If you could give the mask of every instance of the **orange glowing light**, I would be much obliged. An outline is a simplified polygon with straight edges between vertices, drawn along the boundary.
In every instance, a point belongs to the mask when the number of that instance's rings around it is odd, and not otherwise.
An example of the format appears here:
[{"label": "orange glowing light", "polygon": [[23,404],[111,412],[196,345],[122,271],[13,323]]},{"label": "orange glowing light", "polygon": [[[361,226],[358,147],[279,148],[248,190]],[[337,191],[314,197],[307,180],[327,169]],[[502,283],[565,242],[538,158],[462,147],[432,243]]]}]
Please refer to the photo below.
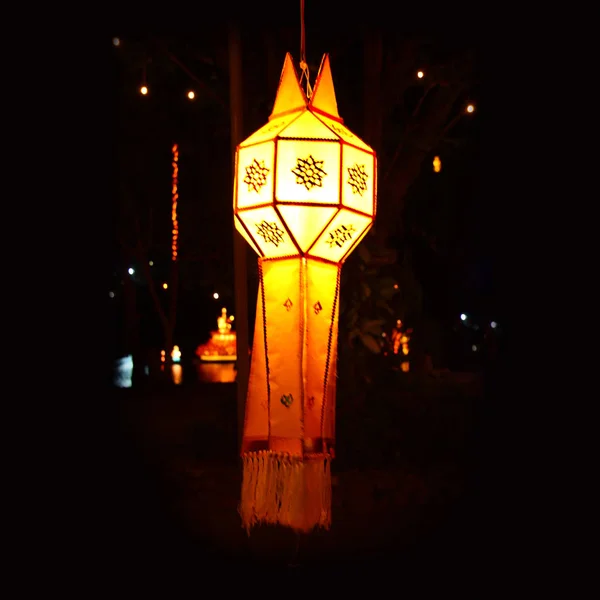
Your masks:
[{"label": "orange glowing light", "polygon": [[420,70],[417,73],[417,77],[420,79],[424,77],[424,72]]},{"label": "orange glowing light", "polygon": [[174,144],[172,148],[173,156],[172,165],[173,169],[172,178],[172,212],[171,216],[172,218],[172,260],[176,262],[178,253],[178,224],[177,215],[178,193],[178,160],[179,158],[178,145]]},{"label": "orange glowing light", "polygon": [[188,99],[193,100],[195,97],[195,92],[192,90],[190,90],[187,94]]},{"label": "orange glowing light", "polygon": [[163,283],[162,287],[166,290],[168,288],[168,284],[167,283]]},{"label": "orange glowing light", "polygon": [[147,86],[143,85],[145,86],[141,86],[140,91],[140,92],[142,95],[146,95],[148,94],[148,90]]},{"label": "orange glowing light", "polygon": [[376,214],[377,166],[375,151],[345,126],[338,110],[328,54],[324,56],[312,93],[305,93],[291,57],[287,53],[272,113],[267,123],[239,144],[236,150],[233,203],[235,227],[259,256],[259,288],[242,444],[243,478],[240,511],[243,525],[248,530],[259,522],[283,525],[304,533],[316,527],[329,528],[331,517],[331,480],[330,463],[334,456],[336,375],[340,275],[343,263],[371,228]]},{"label": "orange glowing light", "polygon": [[440,156],[435,156],[433,160],[433,164],[434,172],[439,173],[441,170],[441,161],[439,157]]},{"label": "orange glowing light", "polygon": [[474,105],[473,104],[469,104],[466,108],[466,111],[469,113],[473,113],[475,109]]}]

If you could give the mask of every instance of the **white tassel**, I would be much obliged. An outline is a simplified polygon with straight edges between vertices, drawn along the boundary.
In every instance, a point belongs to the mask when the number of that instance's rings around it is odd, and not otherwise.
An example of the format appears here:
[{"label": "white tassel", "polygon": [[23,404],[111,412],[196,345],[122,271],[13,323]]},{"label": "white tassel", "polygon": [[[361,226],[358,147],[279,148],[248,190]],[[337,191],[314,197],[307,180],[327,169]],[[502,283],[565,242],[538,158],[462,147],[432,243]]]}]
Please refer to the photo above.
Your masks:
[{"label": "white tassel", "polygon": [[245,453],[242,457],[243,463],[243,473],[241,499],[239,510],[243,526],[249,534],[252,527],[259,523],[280,524],[301,532],[308,532],[315,527],[330,528],[331,522],[331,478],[330,465],[331,457],[327,455],[314,455],[304,459],[298,456],[267,451]]}]

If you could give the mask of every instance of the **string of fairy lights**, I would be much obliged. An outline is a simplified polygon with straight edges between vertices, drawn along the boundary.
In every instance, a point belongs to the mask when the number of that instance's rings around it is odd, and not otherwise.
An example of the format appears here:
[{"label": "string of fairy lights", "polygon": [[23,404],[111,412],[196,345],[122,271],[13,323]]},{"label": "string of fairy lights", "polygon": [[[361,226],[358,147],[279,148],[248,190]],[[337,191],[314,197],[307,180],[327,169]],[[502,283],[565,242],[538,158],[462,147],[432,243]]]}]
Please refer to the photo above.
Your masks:
[{"label": "string of fairy lights", "polygon": [[172,176],[172,210],[171,214],[172,222],[172,254],[171,252],[172,261],[176,261],[178,254],[178,238],[179,232],[177,215],[178,195],[178,174],[179,166],[178,168],[179,153],[178,144],[174,144],[172,148],[173,157],[172,162],[173,171]]}]

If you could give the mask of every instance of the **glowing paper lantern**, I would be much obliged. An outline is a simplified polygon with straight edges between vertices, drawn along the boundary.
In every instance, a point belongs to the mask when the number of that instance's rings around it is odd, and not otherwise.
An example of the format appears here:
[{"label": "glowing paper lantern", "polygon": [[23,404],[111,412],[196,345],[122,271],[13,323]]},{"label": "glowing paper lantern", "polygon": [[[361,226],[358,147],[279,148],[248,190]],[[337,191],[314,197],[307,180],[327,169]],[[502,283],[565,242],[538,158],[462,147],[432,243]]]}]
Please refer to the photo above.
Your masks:
[{"label": "glowing paper lantern", "polygon": [[318,526],[328,528],[331,520],[330,462],[334,455],[337,343],[340,266],[373,224],[376,206],[376,158],[374,150],[346,128],[338,113],[328,54],[324,55],[311,98],[306,98],[291,58],[287,53],[272,113],[267,124],[237,146],[234,189],[234,218],[236,228],[258,254],[260,279],[242,447],[243,477],[240,511],[243,526],[249,530],[256,523],[280,524],[304,532]]}]

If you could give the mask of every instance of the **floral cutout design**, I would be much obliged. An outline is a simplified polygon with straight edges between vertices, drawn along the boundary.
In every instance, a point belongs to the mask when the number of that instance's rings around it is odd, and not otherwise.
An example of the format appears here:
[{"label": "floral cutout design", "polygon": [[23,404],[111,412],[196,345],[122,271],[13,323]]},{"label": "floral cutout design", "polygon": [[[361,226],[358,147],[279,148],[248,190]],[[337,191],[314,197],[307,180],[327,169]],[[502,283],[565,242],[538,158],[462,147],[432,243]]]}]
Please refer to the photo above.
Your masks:
[{"label": "floral cutout design", "polygon": [[273,222],[270,223],[265,220],[263,220],[260,224],[256,224],[257,230],[257,234],[264,238],[265,243],[271,243],[277,246],[284,241],[284,231],[278,228],[277,223]]},{"label": "floral cutout design", "polygon": [[317,160],[310,154],[306,159],[297,158],[297,166],[291,171],[296,177],[296,183],[300,185],[304,185],[309,191],[315,187],[322,187],[322,183],[323,177],[328,174],[322,169],[324,162],[323,160]]},{"label": "floral cutout design", "polygon": [[261,188],[266,184],[268,174],[270,170],[265,166],[264,161],[259,161],[255,158],[249,166],[245,167],[246,175],[243,182],[247,184],[249,192],[254,191],[259,194]]}]

